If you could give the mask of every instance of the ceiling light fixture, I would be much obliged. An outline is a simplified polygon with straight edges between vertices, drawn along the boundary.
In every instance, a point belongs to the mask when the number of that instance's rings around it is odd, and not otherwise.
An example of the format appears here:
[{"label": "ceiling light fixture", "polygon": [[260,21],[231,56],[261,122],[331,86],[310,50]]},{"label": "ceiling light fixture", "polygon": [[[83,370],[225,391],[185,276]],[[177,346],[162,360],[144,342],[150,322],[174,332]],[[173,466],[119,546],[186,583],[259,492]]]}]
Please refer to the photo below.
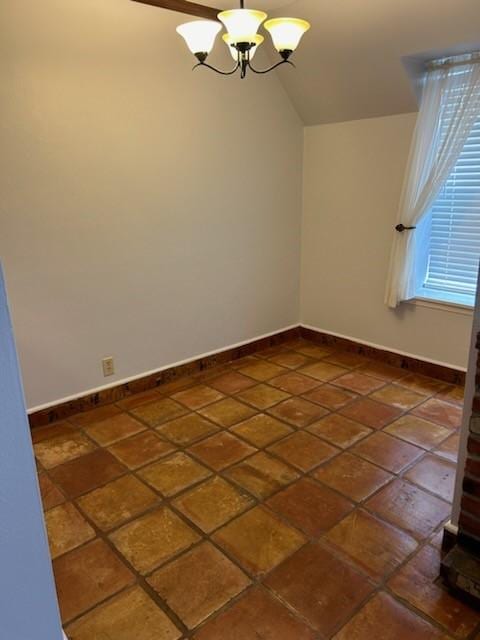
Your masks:
[{"label": "ceiling light fixture", "polygon": [[[244,0],[240,0],[240,9],[218,12],[218,21],[210,20],[199,20],[186,23],[177,27],[177,31],[184,39],[190,51],[194,54],[198,61],[194,69],[203,66],[223,75],[232,75],[239,70],[241,79],[246,77],[248,69],[257,74],[265,74],[284,64],[289,64],[294,66],[290,59],[291,55],[297,48],[303,35],[309,30],[310,25],[307,21],[295,18],[277,18],[266,21],[267,14],[262,11],[245,9]],[[258,48],[264,42],[264,37],[257,33],[262,23],[271,36],[274,46],[282,59],[267,69],[256,69],[250,64]],[[228,32],[222,36],[236,63],[233,69],[226,71],[221,70],[210,65],[206,61],[215,43],[216,38],[222,27],[222,22]]]}]

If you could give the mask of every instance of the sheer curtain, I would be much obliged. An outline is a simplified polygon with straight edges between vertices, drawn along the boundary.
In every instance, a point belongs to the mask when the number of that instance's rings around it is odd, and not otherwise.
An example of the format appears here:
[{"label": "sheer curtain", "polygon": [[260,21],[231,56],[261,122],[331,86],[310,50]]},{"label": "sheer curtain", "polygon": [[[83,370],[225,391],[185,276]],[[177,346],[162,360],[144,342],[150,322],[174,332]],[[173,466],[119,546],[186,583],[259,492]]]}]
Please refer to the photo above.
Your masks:
[{"label": "sheer curtain", "polygon": [[426,215],[455,164],[480,113],[480,62],[469,57],[451,64],[439,64],[429,69],[424,78],[421,105],[413,138],[399,210],[398,224],[407,227],[419,227],[411,230],[395,231],[388,276],[385,303],[394,309],[401,302],[415,296],[416,278],[417,244],[424,240]]}]

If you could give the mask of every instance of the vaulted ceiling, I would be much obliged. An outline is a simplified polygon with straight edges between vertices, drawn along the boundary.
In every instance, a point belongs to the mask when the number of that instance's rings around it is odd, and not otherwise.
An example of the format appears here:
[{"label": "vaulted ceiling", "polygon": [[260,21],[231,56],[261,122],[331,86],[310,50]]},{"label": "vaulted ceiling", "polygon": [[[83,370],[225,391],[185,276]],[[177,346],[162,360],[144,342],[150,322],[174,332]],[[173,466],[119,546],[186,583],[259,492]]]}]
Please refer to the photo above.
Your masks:
[{"label": "vaulted ceiling", "polygon": [[[480,48],[480,0],[298,0],[291,2],[284,0],[247,0],[246,5],[252,8],[263,9],[274,15],[288,15],[305,18],[312,23],[312,29],[305,37],[300,48],[294,57],[298,69],[282,68],[277,72],[299,114],[307,125],[357,119],[415,111],[418,107],[411,78],[405,68],[415,71],[417,60]],[[239,6],[238,0],[217,0],[216,5],[226,9]],[[215,4],[204,0],[196,0],[205,4]]]}]

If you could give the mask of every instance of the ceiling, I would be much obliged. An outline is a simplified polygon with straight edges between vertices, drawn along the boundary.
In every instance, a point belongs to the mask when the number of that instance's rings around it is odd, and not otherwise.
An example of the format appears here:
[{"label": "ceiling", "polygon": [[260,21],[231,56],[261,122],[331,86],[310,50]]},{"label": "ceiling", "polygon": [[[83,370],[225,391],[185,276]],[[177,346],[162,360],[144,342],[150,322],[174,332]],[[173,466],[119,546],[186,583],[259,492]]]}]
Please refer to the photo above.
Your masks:
[{"label": "ceiling", "polygon": [[[277,72],[286,90],[303,121],[308,125],[343,121],[415,111],[418,107],[414,85],[415,75],[421,68],[419,61],[452,53],[480,49],[480,0],[294,0],[247,0],[245,6],[264,10],[273,15],[286,15],[304,18],[312,22],[312,29],[305,37],[293,58],[298,68],[281,67]],[[195,0],[203,4],[229,8],[240,6],[238,0]],[[276,53],[269,44],[263,48],[274,58]]]},{"label": "ceiling", "polygon": [[305,18],[312,23],[312,30],[307,34],[294,58],[298,69],[280,68],[278,73],[297,110],[306,124],[315,124],[343,121],[415,111],[418,107],[412,81],[405,69],[404,58],[408,57],[408,68],[415,71],[415,57],[427,59],[457,51],[464,51],[480,48],[480,0],[298,0],[289,4],[288,11],[292,15]]}]

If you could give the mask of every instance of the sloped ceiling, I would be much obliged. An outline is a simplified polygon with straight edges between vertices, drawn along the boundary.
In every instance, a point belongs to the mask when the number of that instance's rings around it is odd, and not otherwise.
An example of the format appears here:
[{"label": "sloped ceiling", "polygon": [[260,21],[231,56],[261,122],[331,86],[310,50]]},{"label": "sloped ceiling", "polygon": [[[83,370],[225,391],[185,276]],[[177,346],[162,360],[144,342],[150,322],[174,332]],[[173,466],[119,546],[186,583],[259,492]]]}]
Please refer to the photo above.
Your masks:
[{"label": "sloped ceiling", "polygon": [[308,19],[312,24],[312,29],[305,37],[295,57],[297,68],[296,72],[287,68],[277,71],[296,108],[306,124],[314,124],[343,121],[415,111],[418,107],[411,79],[407,73],[403,61],[404,57],[428,57],[428,53],[441,55],[456,50],[468,50],[480,44],[480,0],[298,0],[287,7],[290,14]]},{"label": "sloped ceiling", "polygon": [[[264,9],[275,15],[288,15],[305,18],[312,23],[312,29],[305,37],[300,48],[294,57],[298,69],[282,68],[277,72],[295,107],[305,123],[309,125],[350,120],[415,111],[418,107],[412,80],[406,70],[404,58],[408,58],[408,69],[416,71],[415,60],[480,48],[480,0],[298,0],[291,2],[284,0],[247,0],[246,5],[252,8]],[[217,6],[228,8],[239,6],[238,0],[217,0]]]}]

